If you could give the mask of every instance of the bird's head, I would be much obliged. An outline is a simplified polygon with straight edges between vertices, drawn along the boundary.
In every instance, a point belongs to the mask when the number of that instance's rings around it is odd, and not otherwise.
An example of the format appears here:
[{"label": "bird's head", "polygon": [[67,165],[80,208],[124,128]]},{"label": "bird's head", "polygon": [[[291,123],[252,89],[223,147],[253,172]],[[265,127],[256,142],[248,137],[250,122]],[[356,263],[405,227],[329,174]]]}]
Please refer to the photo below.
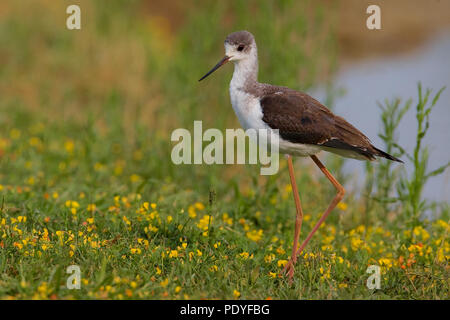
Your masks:
[{"label": "bird's head", "polygon": [[250,32],[246,31],[240,31],[229,34],[225,40],[224,44],[225,48],[225,56],[206,74],[198,81],[200,81],[204,79],[220,67],[225,64],[229,61],[233,61],[238,62],[250,59],[255,56],[257,51],[256,44],[254,37]]}]

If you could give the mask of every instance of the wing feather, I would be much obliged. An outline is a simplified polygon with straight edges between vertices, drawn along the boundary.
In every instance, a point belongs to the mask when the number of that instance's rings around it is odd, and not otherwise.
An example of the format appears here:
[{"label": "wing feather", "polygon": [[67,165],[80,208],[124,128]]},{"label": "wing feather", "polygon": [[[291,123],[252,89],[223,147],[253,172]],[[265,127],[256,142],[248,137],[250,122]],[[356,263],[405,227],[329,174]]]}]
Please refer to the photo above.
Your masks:
[{"label": "wing feather", "polygon": [[309,144],[344,150],[350,150],[360,154],[369,160],[375,159],[375,156],[380,156],[397,161],[399,160],[381,151],[373,146],[368,138],[360,131],[341,117],[335,115],[328,109],[318,101],[306,94],[292,90],[286,88],[283,92],[270,93],[263,96],[260,100],[263,113],[263,120],[273,129],[278,129],[281,137],[284,139],[294,143]]}]

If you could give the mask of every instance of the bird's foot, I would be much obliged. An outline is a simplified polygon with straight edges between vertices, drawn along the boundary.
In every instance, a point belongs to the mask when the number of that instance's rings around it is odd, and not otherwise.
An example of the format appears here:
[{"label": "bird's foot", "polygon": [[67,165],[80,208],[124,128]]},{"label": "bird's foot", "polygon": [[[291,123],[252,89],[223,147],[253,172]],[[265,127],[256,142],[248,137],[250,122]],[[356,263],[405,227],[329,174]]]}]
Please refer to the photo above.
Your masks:
[{"label": "bird's foot", "polygon": [[292,260],[292,257],[283,269],[283,274],[287,275],[289,280],[289,284],[292,284],[292,281],[295,269],[294,267],[295,263],[296,262]]}]

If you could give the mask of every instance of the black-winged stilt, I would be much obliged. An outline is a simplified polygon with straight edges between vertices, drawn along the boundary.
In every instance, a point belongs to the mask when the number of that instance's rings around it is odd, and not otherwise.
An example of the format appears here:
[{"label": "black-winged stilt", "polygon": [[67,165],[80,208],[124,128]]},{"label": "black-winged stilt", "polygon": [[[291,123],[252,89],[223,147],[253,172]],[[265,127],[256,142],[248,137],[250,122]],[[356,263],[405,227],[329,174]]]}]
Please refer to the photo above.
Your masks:
[{"label": "black-winged stilt", "polygon": [[[225,41],[225,57],[205,75],[198,81],[201,81],[230,60],[236,64],[230,86],[231,103],[240,123],[244,129],[278,129],[279,139],[279,151],[287,155],[290,178],[296,207],[296,219],[294,239],[291,259],[284,269],[292,280],[296,258],[302,251],[323,222],[344,196],[345,190],[320,161],[315,155],[321,151],[328,151],[344,157],[371,161],[381,157],[400,162],[402,161],[374,147],[365,135],[341,117],[335,115],[323,105],[307,94],[284,87],[261,83],[257,82],[258,64],[257,47],[253,35],[247,31],[240,31],[229,34]],[[298,245],[303,215],[293,169],[292,155],[297,156],[310,157],[337,190],[337,194],[299,248]]]}]

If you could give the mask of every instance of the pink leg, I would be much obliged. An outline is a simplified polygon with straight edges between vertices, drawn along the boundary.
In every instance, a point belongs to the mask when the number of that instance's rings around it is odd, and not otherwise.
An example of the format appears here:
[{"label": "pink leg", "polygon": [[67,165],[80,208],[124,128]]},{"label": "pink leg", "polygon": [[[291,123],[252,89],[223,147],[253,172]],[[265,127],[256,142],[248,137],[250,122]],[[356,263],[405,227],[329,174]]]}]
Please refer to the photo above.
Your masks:
[{"label": "pink leg", "polygon": [[314,154],[311,158],[324,174],[336,188],[338,192],[335,197],[330,204],[317,223],[308,235],[298,250],[296,255],[299,255],[303,250],[314,234],[330,213],[342,199],[345,194],[345,190],[320,161]]},{"label": "pink leg", "polygon": [[301,205],[294,173],[293,165],[292,160],[292,156],[288,155],[287,159],[288,161],[288,165],[293,195],[296,207],[296,219],[294,236],[292,252],[291,258],[289,262],[286,266],[283,271],[285,272],[287,271],[290,281],[292,279],[294,272],[294,264],[296,263],[297,255],[296,253],[298,245],[298,242],[300,234],[303,217],[303,213]]}]

